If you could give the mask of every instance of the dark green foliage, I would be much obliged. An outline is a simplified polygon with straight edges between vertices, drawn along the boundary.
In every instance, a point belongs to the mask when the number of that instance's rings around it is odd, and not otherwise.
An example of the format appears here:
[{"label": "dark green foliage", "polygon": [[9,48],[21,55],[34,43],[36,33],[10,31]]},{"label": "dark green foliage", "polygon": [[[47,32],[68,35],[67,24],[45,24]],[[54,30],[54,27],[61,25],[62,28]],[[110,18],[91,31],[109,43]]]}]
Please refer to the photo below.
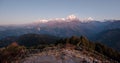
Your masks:
[{"label": "dark green foliage", "polygon": [[99,43],[96,43],[95,46],[95,51],[100,52],[98,53],[103,53],[103,45]]},{"label": "dark green foliage", "polygon": [[85,46],[89,47],[89,42],[87,38],[83,36],[81,36],[80,39],[82,43],[83,46]]},{"label": "dark green foliage", "polygon": [[100,43],[96,43],[95,51],[96,51],[102,54],[115,60],[120,61],[119,58],[120,60],[120,52],[117,51],[111,48],[107,47],[104,45]]},{"label": "dark green foliage", "polygon": [[88,47],[89,51],[90,51],[94,52],[95,48],[96,45],[94,45],[96,44],[90,41],[89,42],[89,49]]},{"label": "dark green foliage", "polygon": [[13,62],[18,60],[20,55],[24,53],[26,48],[24,46],[20,46],[15,44],[12,44],[6,47],[7,48],[0,49],[0,63],[13,63],[11,62],[15,63]]},{"label": "dark green foliage", "polygon": [[70,44],[76,45],[79,41],[79,38],[75,36],[73,36],[69,39],[68,39]]}]

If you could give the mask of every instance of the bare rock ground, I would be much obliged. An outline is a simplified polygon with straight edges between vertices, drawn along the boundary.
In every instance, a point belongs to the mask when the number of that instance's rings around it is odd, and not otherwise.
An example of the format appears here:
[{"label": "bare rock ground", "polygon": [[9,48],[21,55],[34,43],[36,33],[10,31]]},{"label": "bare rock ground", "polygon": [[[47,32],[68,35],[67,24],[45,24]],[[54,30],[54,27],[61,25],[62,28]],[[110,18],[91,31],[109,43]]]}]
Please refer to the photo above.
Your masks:
[{"label": "bare rock ground", "polygon": [[[30,56],[25,58],[26,59],[21,60],[21,63],[104,63],[102,62],[98,59],[96,59],[92,57],[88,56],[84,54],[80,51],[67,49],[60,49],[58,50],[52,50],[44,51],[40,53],[34,54]],[[108,61],[107,63],[109,63]]]}]

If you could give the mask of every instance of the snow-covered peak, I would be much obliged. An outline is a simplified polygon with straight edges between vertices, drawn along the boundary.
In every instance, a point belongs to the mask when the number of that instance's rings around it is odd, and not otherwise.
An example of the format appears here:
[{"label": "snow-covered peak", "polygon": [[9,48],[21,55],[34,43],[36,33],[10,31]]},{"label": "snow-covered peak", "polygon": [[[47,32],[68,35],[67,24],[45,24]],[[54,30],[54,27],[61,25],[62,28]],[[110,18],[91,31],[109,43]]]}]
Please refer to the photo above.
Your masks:
[{"label": "snow-covered peak", "polygon": [[44,23],[45,23],[49,21],[45,19],[42,19],[37,22]]},{"label": "snow-covered peak", "polygon": [[69,15],[66,19],[70,20],[74,20],[79,19],[74,15]]},{"label": "snow-covered peak", "polygon": [[89,18],[87,20],[91,21],[95,20],[91,17],[87,17]]},{"label": "snow-covered peak", "polygon": [[87,17],[89,18],[86,18],[80,21],[87,23],[95,20],[91,17]]},{"label": "snow-covered peak", "polygon": [[55,18],[53,19],[49,19],[49,21],[65,21],[65,18]]}]

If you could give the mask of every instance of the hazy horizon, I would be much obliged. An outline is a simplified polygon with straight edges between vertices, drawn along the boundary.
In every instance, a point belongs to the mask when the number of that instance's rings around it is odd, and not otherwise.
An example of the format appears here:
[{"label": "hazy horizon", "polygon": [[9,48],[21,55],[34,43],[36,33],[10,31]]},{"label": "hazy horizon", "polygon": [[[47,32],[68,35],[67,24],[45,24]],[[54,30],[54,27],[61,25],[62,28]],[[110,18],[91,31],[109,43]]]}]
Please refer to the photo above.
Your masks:
[{"label": "hazy horizon", "polygon": [[120,0],[90,0],[92,1],[88,0],[58,0],[60,1],[56,0],[0,0],[0,25],[18,24],[22,24],[31,23],[37,21],[41,19],[46,19],[63,18],[67,18],[65,17],[72,14],[75,15],[79,18],[82,19],[86,18],[91,17],[96,20],[113,19],[120,20],[120,13],[119,15],[120,7],[119,9],[120,4]]}]

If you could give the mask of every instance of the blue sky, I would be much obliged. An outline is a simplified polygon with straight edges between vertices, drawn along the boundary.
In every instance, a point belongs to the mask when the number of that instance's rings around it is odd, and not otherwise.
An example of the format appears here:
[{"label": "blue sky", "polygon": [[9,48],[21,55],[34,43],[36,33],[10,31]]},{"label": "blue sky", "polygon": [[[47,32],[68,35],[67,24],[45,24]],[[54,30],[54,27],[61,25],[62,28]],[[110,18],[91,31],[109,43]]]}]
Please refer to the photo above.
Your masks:
[{"label": "blue sky", "polygon": [[93,18],[97,20],[110,19],[120,19],[120,0],[0,0],[0,25],[9,24],[19,24],[30,23],[36,21],[36,20],[44,18],[45,19],[54,18],[58,18],[65,17],[69,15],[73,14],[79,17],[80,18],[92,17]]}]

